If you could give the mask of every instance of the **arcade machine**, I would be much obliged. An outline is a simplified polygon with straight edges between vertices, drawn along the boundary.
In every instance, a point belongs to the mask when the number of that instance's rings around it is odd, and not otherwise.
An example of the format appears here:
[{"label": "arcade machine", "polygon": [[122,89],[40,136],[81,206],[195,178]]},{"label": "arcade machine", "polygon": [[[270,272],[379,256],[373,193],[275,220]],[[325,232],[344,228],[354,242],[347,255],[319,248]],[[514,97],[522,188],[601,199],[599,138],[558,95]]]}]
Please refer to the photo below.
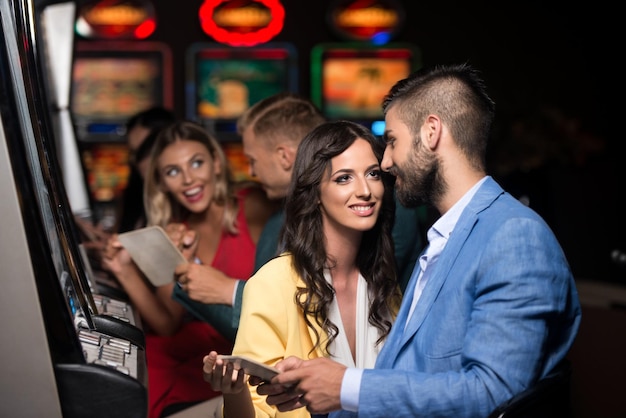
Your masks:
[{"label": "arcade machine", "polygon": [[248,162],[243,153],[240,138],[236,131],[236,120],[248,108],[266,97],[285,91],[298,92],[296,48],[291,44],[283,42],[272,42],[273,38],[282,31],[285,17],[284,7],[279,0],[227,1],[204,0],[197,11],[201,28],[214,42],[200,42],[191,45],[186,52],[186,118],[201,123],[220,140],[237,180],[249,180]]},{"label": "arcade machine", "polygon": [[347,119],[356,121],[368,127],[377,135],[381,136],[385,130],[381,105],[384,97],[397,81],[407,76],[419,66],[419,54],[417,48],[409,44],[389,44],[380,46],[358,43],[330,43],[316,45],[311,52],[312,77],[311,86],[311,98],[328,119]]},{"label": "arcade machine", "polygon": [[159,105],[171,109],[173,105],[173,83],[171,50],[165,43],[146,41],[156,28],[156,17],[151,1],[85,1],[77,12],[76,27],[77,39],[75,44],[71,74],[70,110],[72,115],[80,157],[89,193],[93,224],[99,224],[106,229],[113,227],[116,221],[115,217],[121,194],[127,183],[129,172],[125,124],[131,116],[152,106]]},{"label": "arcade machine", "polygon": [[401,42],[389,42],[400,30],[405,15],[402,4],[395,0],[334,0],[328,8],[327,22],[334,33],[345,42],[320,43],[311,49],[311,98],[329,119],[347,119],[356,121],[368,127],[377,135],[382,135],[384,131],[384,124],[381,106],[383,98],[395,82],[407,76],[421,66],[421,57],[419,48],[413,44]]},{"label": "arcade machine", "polygon": [[[122,193],[126,187],[130,171],[126,141],[126,122],[133,115],[155,105],[173,108],[172,67],[171,51],[167,45],[157,42],[146,41],[156,28],[156,17],[151,1],[83,1],[76,14],[75,29],[77,37],[73,50],[69,81],[69,109],[75,134],[74,144],[76,148],[83,181],[87,188],[91,215],[85,220],[108,230],[114,227]],[[101,271],[95,261],[94,266],[96,281],[106,304],[108,298],[123,300],[125,296],[115,281],[107,274]],[[64,150],[72,146],[65,140]]]},{"label": "arcade machine", "polygon": [[164,45],[151,43],[133,44],[108,42],[104,43],[78,43],[74,55],[71,88],[71,111],[73,116],[80,154],[82,159],[93,209],[93,220],[108,229],[114,225],[116,207],[129,175],[128,156],[125,134],[125,123],[132,115],[155,105],[172,108],[171,84],[171,61],[169,51]]},{"label": "arcade machine", "polygon": [[297,92],[297,58],[295,48],[289,43],[269,43],[257,46],[237,47],[214,43],[199,43],[191,46],[187,53],[187,106],[187,117],[202,124],[219,139],[231,164],[237,181],[248,179],[247,159],[243,155],[240,139],[236,131],[236,120],[248,108],[264,98],[285,91]]},{"label": "arcade machine", "polygon": [[[76,145],[76,138],[69,108],[70,73],[72,64],[73,27],[75,4],[68,2],[48,7],[37,21],[38,32],[42,34],[40,64],[44,74],[43,81],[50,100],[50,120],[53,128],[56,148],[65,188],[72,211],[76,218],[91,219],[91,210],[83,178],[83,173]],[[106,313],[127,321],[133,325],[139,324],[139,318],[127,303],[99,293],[100,288],[85,250],[81,243],[80,248],[95,303],[100,313]]]},{"label": "arcade machine", "polygon": [[41,22],[49,12],[55,15],[60,7],[64,14],[71,13],[73,2],[17,0],[11,2],[0,2],[0,162],[0,191],[3,197],[0,209],[3,216],[0,237],[0,259],[5,277],[0,303],[0,309],[5,319],[2,326],[3,338],[0,347],[4,377],[2,387],[3,401],[0,405],[0,416],[93,417],[123,416],[144,418],[148,410],[143,332],[122,319],[100,313],[94,301],[80,249],[73,217],[55,148],[57,140],[50,110],[50,87],[45,78],[50,66],[42,64],[51,57],[46,54]]},{"label": "arcade machine", "polygon": [[[422,66],[420,49],[415,45],[405,42],[390,42],[400,29],[405,14],[401,3],[395,0],[334,0],[328,9],[327,21],[336,35],[345,41],[316,44],[311,51],[311,99],[329,120],[345,119],[354,121],[368,127],[376,136],[383,137],[385,126],[382,104],[384,98],[394,84]],[[397,204],[396,219],[418,219],[417,223],[403,223],[409,228],[414,228],[410,233],[422,236],[420,240],[416,240],[405,261],[409,265],[414,265],[422,249],[421,244],[426,241],[427,228],[434,221],[436,213],[427,207],[404,208]],[[410,269],[400,273],[399,281],[402,288],[410,279]]]}]

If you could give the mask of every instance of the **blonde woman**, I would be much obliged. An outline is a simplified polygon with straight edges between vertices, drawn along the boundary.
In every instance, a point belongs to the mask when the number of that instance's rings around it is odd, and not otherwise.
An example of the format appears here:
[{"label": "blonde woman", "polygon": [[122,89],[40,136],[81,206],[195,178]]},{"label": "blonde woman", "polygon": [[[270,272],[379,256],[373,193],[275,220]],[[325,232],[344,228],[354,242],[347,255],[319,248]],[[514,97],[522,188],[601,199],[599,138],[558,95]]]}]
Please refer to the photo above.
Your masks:
[{"label": "blonde woman", "polygon": [[[150,286],[114,236],[111,241],[104,262],[121,284],[146,325],[146,350],[149,379],[150,418],[154,418],[216,395],[203,381],[197,366],[208,349],[218,348],[222,351],[231,351],[232,339],[212,323],[195,319],[182,305],[171,297],[176,285],[184,291],[195,291],[206,296],[207,303],[230,305],[238,282],[252,275],[256,243],[262,228],[274,209],[261,189],[249,184],[238,186],[233,182],[224,153],[217,140],[201,126],[189,121],[182,121],[168,126],[160,132],[152,151],[144,195],[148,224],[163,226],[190,259],[190,264],[179,266],[177,273],[178,281],[159,287]],[[224,322],[232,322],[230,317]]]}]

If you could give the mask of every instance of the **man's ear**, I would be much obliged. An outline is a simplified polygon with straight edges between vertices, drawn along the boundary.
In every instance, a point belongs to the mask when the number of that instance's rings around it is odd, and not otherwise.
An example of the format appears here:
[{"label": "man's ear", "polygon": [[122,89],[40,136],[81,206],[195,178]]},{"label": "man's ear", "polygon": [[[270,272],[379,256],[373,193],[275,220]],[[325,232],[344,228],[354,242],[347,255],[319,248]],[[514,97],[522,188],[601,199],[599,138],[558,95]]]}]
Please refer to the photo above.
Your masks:
[{"label": "man's ear", "polygon": [[440,141],[443,130],[441,119],[437,115],[431,114],[427,116],[427,117],[422,127],[422,139],[425,145],[431,150],[436,149]]},{"label": "man's ear", "polygon": [[282,145],[277,148],[277,150],[280,166],[285,170],[290,170],[294,163],[297,150],[293,147],[286,145]]}]

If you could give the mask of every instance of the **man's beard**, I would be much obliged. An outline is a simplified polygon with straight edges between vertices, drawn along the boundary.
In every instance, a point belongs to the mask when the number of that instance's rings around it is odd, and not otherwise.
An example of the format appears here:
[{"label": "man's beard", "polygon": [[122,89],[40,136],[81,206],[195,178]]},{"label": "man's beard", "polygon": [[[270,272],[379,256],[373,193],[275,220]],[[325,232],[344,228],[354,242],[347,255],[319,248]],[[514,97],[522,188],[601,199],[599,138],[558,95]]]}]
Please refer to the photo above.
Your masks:
[{"label": "man's beard", "polygon": [[398,200],[404,207],[417,207],[425,204],[435,206],[440,201],[444,194],[446,187],[445,182],[440,173],[440,162],[435,154],[424,155],[424,152],[420,153],[421,138],[418,137],[416,142],[405,163],[401,166],[395,165],[393,172],[396,177],[396,192]]}]

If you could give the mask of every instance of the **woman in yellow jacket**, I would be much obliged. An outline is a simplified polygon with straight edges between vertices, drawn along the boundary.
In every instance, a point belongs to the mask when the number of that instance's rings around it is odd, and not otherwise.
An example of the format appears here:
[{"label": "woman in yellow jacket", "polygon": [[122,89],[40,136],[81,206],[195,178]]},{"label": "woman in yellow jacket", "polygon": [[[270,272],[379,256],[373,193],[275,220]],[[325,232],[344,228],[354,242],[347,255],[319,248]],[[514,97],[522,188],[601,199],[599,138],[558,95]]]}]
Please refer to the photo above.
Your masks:
[{"label": "woman in yellow jacket", "polygon": [[[401,296],[397,285],[391,232],[394,214],[393,179],[380,169],[385,146],[371,132],[359,124],[347,121],[326,122],[312,131],[300,143],[285,206],[285,223],[281,234],[282,254],[266,263],[248,282],[244,291],[242,312],[233,353],[270,365],[292,355],[302,358],[330,357],[350,367],[372,368],[395,316]],[[266,417],[311,417],[306,408],[283,413],[265,402],[265,397],[257,394],[255,385],[259,380],[233,371],[233,365],[218,358],[215,351],[204,357],[204,376],[214,389],[224,392],[223,416],[227,418]]]}]

